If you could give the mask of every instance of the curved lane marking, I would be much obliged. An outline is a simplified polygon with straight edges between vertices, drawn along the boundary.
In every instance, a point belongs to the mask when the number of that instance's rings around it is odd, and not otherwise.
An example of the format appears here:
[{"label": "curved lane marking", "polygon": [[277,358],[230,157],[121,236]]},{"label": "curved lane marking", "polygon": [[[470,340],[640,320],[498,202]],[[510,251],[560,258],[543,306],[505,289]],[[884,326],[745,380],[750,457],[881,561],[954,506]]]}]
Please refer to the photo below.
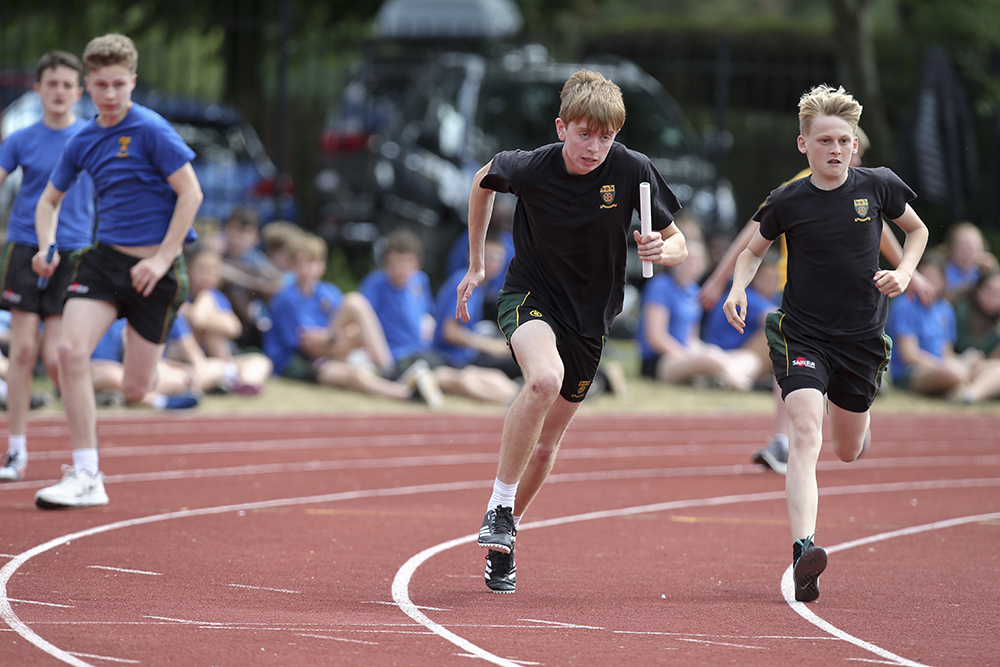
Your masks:
[{"label": "curved lane marking", "polygon": [[[409,585],[413,575],[421,565],[437,554],[457,546],[477,541],[479,532],[436,545],[414,555],[398,570],[392,585],[393,599],[403,612],[435,634],[476,656],[502,667],[519,667],[519,663],[500,657],[481,648],[430,619],[410,600]],[[784,499],[786,492],[780,491],[668,502],[613,510],[607,510],[526,523],[519,526],[518,531],[593,520],[695,507],[704,507],[751,502]],[[864,493],[884,493],[904,491],[956,488],[1000,487],[1000,479],[995,478],[964,480],[930,480],[922,482],[906,482],[834,487],[820,490],[820,495],[831,496]],[[890,655],[894,654],[862,641],[867,650],[876,649]]]},{"label": "curved lane marking", "polygon": [[[808,621],[820,629],[834,636],[880,656],[896,665],[902,665],[908,667],[927,667],[926,663],[920,663],[907,659],[846,633],[820,617],[807,607],[805,603],[796,601],[794,597],[795,588],[793,578],[793,569],[790,565],[783,575],[781,582],[781,588],[783,596],[792,609]],[[1000,519],[1000,513],[992,513],[955,518],[878,534],[832,546],[825,550],[829,553],[833,553],[851,548],[885,540],[972,523]]]},{"label": "curved lane marking", "polygon": [[[446,483],[346,492],[236,504],[158,514],[114,522],[57,537],[15,556],[0,569],[0,619],[31,644],[55,658],[75,667],[94,667],[41,637],[17,616],[11,607],[6,585],[15,572],[31,558],[72,541],[120,529],[156,523],[169,520],[295,505],[319,504],[365,498],[401,496],[420,493],[447,492],[487,488],[492,485],[488,480]],[[447,542],[419,553],[406,562],[397,573],[392,586],[393,599],[403,612],[440,636],[495,664],[519,667],[518,663],[505,660],[473,645],[430,620],[409,600],[408,583],[416,568],[434,554],[477,539],[477,533]],[[702,507],[749,502],[783,499],[784,491],[677,501],[590,513],[523,524],[519,530],[613,517],[691,507]],[[1000,486],[1000,477],[968,480],[944,480],[836,487],[820,491],[822,495],[834,495],[934,489]],[[552,475],[549,482],[559,481],[558,475]],[[579,481],[576,477],[562,481]]]}]

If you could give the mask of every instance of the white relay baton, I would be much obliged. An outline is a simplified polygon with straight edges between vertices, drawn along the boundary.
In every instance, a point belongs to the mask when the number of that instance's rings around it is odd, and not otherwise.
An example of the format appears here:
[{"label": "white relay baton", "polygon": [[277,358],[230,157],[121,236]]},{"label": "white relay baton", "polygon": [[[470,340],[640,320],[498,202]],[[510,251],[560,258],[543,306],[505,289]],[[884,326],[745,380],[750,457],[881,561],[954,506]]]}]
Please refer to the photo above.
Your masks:
[{"label": "white relay baton", "polygon": [[[642,182],[639,184],[640,202],[640,222],[641,234],[644,237],[651,233],[651,201],[650,186],[649,182]],[[653,262],[642,260],[642,274],[644,278],[651,278],[653,275]]]}]

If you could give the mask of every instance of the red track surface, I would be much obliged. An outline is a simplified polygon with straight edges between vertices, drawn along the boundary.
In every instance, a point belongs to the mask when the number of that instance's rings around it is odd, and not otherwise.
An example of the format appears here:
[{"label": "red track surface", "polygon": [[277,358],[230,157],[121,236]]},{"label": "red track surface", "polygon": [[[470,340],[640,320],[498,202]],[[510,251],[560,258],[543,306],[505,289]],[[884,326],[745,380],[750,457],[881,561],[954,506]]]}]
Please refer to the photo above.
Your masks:
[{"label": "red track surface", "polygon": [[491,595],[482,582],[485,551],[473,545],[495,472],[501,417],[460,415],[355,417],[299,415],[106,418],[99,425],[109,507],[44,512],[33,507],[34,491],[57,480],[68,457],[62,420],[31,421],[28,480],[0,486],[0,665],[410,665],[709,665],[1000,664],[1000,417],[874,416],[872,452],[848,466],[823,453],[818,542],[831,551],[817,604],[788,603],[780,586],[792,554],[781,478],[749,463],[750,451],[769,436],[770,419],[758,416],[664,417],[581,417],[572,425],[553,475],[522,524],[517,541],[518,591],[512,596]]}]

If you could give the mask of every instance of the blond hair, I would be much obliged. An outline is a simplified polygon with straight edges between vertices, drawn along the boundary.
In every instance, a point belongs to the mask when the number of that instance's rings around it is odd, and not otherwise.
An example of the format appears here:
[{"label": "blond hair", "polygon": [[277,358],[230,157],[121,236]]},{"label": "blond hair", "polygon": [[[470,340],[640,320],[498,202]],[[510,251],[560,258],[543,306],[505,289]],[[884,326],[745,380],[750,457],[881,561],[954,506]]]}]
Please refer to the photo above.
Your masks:
[{"label": "blond hair", "polygon": [[137,72],[138,53],[131,39],[125,35],[111,33],[92,39],[88,44],[84,52],[84,66],[88,73],[106,66],[122,65],[133,74]]},{"label": "blond hair", "polygon": [[806,136],[810,130],[812,122],[820,116],[829,116],[841,118],[851,126],[852,131],[856,132],[862,112],[862,105],[841,87],[835,89],[825,83],[814,87],[801,97],[798,105],[799,109],[800,135]]},{"label": "blond hair", "polygon": [[596,129],[610,133],[617,132],[623,126],[626,116],[625,106],[619,86],[599,73],[587,70],[579,70],[568,79],[560,94],[561,102],[559,117],[567,125],[573,122],[586,125],[588,129]]},{"label": "blond hair", "polygon": [[328,248],[325,240],[317,235],[304,231],[291,240],[288,246],[288,250],[297,263],[303,260],[313,260],[326,262],[328,255]]}]

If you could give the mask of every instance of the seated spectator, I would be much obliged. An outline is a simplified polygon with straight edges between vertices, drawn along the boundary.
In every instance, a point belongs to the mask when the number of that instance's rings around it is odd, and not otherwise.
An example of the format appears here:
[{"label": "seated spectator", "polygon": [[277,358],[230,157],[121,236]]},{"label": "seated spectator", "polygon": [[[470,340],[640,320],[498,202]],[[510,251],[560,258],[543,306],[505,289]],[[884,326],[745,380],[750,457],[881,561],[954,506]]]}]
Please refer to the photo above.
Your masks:
[{"label": "seated spectator", "polygon": [[254,396],[262,390],[273,369],[272,361],[260,352],[239,352],[234,349],[242,331],[242,324],[235,314],[227,297],[218,289],[221,278],[221,256],[208,246],[195,245],[188,254],[187,261],[190,285],[189,302],[184,306],[183,310],[199,349],[209,358],[222,360],[223,364],[223,379],[219,387],[222,391]]},{"label": "seated spectator", "polygon": [[291,249],[296,238],[303,233],[302,229],[294,223],[283,221],[275,221],[266,225],[261,232],[263,251],[269,260],[283,275],[283,287],[295,282],[295,276],[291,256]]},{"label": "seated spectator", "polygon": [[[470,318],[468,322],[463,322],[455,317],[458,296],[457,287],[467,273],[467,267],[460,267],[445,282],[438,292],[435,311],[437,324],[433,340],[433,347],[450,367],[461,368],[470,365],[486,368],[499,368],[512,380],[521,377],[521,370],[513,359],[505,338],[496,323],[483,317],[484,303],[488,298],[485,290],[475,290],[467,305]],[[507,265],[507,250],[498,233],[489,226],[484,246],[485,272],[484,284],[491,284],[498,275],[502,278]]]},{"label": "seated spectator", "polygon": [[440,405],[440,392],[433,374],[426,364],[416,364],[396,379],[395,366],[380,323],[366,298],[355,291],[345,295],[335,285],[321,280],[326,268],[327,248],[325,241],[317,236],[303,232],[293,243],[291,253],[296,282],[277,292],[269,304],[274,326],[264,334],[264,351],[273,362],[275,371],[282,376],[399,400],[423,400],[433,407]]},{"label": "seated spectator", "polygon": [[918,269],[934,286],[938,297],[928,306],[905,294],[891,300],[887,330],[893,341],[891,368],[893,384],[914,393],[931,396],[940,396],[967,403],[973,403],[1000,395],[1000,360],[985,358],[979,350],[970,348],[960,355],[956,351],[956,321],[954,307],[944,296],[945,280],[943,271],[934,255],[924,255]]},{"label": "seated spectator", "polygon": [[422,270],[422,246],[420,240],[408,230],[397,230],[387,236],[381,269],[371,272],[361,283],[360,290],[370,303],[382,325],[393,359],[399,368],[406,368],[413,363],[423,361],[431,367],[442,391],[475,399],[480,401],[507,404],[516,397],[519,386],[500,370],[469,365],[459,368],[450,367],[432,345],[435,327],[433,298],[428,277]]},{"label": "seated spectator", "polygon": [[996,358],[1000,357],[1000,271],[988,271],[981,273],[975,286],[969,291],[955,304],[956,320],[956,351],[962,353],[969,349],[977,349],[987,357]]},{"label": "seated spectator", "polygon": [[242,325],[243,331],[237,342],[239,347],[262,347],[262,335],[271,325],[266,305],[270,299],[284,284],[282,271],[275,267],[259,247],[260,231],[258,214],[252,208],[239,206],[234,208],[224,225],[221,236],[209,242],[223,256],[221,290],[226,295]]},{"label": "seated spectator", "polygon": [[[724,302],[720,301],[705,315],[702,327],[702,339],[707,343],[728,351],[743,349],[751,352],[760,359],[760,372],[757,381],[766,380],[773,376],[764,326],[765,318],[768,313],[778,309],[780,301],[780,295],[778,290],[779,278],[777,265],[778,253],[777,249],[771,249],[764,257],[753,279],[747,289],[747,315],[745,331],[741,335],[727,320],[723,308]],[[770,381],[766,386],[770,389]]]},{"label": "seated spectator", "polygon": [[[484,310],[483,319],[496,321],[497,314],[496,300],[504,283],[507,266],[514,255],[514,244],[511,229],[516,198],[512,195],[502,193],[495,196],[494,204],[487,229],[504,248],[505,257],[502,265],[492,279],[485,281],[479,288],[486,293],[483,302]],[[467,233],[462,233],[454,242],[447,257],[445,275],[449,277],[461,270],[463,274],[469,267],[469,238]]]},{"label": "seated spectator", "polygon": [[[126,343],[126,328],[129,324],[124,317],[114,322],[98,343],[91,358],[90,368],[97,406],[119,407],[129,404],[161,410],[187,409],[197,407],[202,397],[193,367],[162,359],[157,370],[155,386],[150,390],[125,385]],[[182,319],[178,314],[167,341],[183,333],[184,324],[178,324]]]},{"label": "seated spectator", "polygon": [[987,250],[985,240],[980,229],[970,222],[960,222],[951,227],[947,236],[947,262],[944,269],[945,285],[944,296],[954,303],[961,293],[975,285],[981,271],[997,270],[998,266],[997,258]]},{"label": "seated spectator", "polygon": [[637,335],[641,350],[643,375],[670,384],[694,384],[747,390],[751,388],[761,368],[761,362],[754,353],[744,350],[725,351],[717,346],[704,343],[698,336],[703,312],[698,296],[698,281],[704,273],[706,259],[704,242],[687,238],[688,257],[679,265],[657,274],[645,284],[642,297],[642,309]]}]

